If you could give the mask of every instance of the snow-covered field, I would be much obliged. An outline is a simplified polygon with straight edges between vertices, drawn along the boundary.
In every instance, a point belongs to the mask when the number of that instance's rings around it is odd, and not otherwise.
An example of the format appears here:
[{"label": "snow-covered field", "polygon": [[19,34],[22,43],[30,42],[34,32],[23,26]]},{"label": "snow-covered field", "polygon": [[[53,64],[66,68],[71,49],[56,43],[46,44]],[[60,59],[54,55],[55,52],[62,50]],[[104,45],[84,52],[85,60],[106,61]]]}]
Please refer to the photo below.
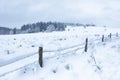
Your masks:
[{"label": "snow-covered field", "polygon": [[[89,27],[85,28],[81,27],[73,27],[75,28],[68,27],[66,31],[61,32],[41,33],[26,34],[8,35],[0,35],[0,80],[120,80],[120,35],[116,36],[116,33],[120,34],[120,28],[115,28],[95,27]],[[42,46],[43,48],[43,61],[44,67],[41,69],[38,63],[38,48]],[[84,52],[85,40],[87,37],[88,39],[88,43],[89,43],[87,52]],[[105,37],[105,42],[102,42],[102,35],[106,36]],[[113,35],[110,39],[108,35],[111,33]]]}]

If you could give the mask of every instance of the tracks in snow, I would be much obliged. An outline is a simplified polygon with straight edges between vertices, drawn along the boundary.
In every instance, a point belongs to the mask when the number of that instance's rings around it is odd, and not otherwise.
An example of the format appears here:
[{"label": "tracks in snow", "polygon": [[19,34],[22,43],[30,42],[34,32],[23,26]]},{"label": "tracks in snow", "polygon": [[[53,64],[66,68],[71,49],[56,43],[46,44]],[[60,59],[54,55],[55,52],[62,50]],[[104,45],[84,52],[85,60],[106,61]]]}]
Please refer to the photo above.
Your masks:
[{"label": "tracks in snow", "polygon": [[[24,56],[25,57],[20,58],[15,61],[13,61],[13,62],[1,67],[0,68],[0,77],[1,77],[10,73],[18,70],[23,68],[24,67],[37,61],[38,59],[38,54],[36,51],[36,53]],[[80,44],[65,48],[63,48],[55,50],[49,50],[43,51],[44,55],[43,53],[44,57],[45,58],[50,57],[51,58],[57,56],[54,54],[59,53],[61,53],[59,55],[70,53],[70,52],[79,50],[84,49],[84,47],[85,43],[81,44]],[[96,43],[101,42],[101,38],[99,39],[89,40],[89,47],[91,43],[94,42]],[[52,53],[52,55],[47,55],[51,53]]]}]

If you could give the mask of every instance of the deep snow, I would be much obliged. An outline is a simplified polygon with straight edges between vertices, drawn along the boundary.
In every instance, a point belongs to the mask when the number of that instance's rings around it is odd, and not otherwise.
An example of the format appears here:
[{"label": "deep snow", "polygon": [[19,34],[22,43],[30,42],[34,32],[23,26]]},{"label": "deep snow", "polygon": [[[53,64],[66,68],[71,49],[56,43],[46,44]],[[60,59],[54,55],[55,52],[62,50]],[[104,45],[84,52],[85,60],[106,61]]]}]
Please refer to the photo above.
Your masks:
[{"label": "deep snow", "polygon": [[[68,26],[69,30],[69,31],[60,32],[44,33],[23,34],[15,35],[0,35],[0,80],[52,80],[102,80],[120,80],[120,51],[120,34],[117,38],[116,33],[120,33],[120,29],[118,28],[114,28],[94,27],[82,28],[74,27],[74,29]],[[38,49],[41,45],[42,46],[44,50],[43,54],[44,56],[44,67],[42,68],[41,69],[38,63]],[[84,50],[85,40],[87,36],[89,41],[88,51],[87,54]],[[101,39],[102,35],[105,35],[105,42],[101,42]],[[112,33],[112,37],[111,39],[107,36],[111,33]]]}]

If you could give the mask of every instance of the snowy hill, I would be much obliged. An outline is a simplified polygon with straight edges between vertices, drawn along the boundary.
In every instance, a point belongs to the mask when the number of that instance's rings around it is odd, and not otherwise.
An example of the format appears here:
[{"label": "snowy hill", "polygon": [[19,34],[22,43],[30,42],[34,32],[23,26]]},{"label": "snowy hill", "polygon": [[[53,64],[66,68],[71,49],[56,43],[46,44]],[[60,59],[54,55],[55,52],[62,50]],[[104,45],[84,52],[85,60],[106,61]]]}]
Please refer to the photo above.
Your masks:
[{"label": "snowy hill", "polygon": [[[8,35],[0,35],[0,80],[52,80],[120,80],[120,60],[119,62],[120,56],[120,37],[119,32],[120,34],[120,28],[113,28],[93,27],[89,27],[85,28],[81,27],[77,28],[75,27],[74,29],[70,27],[65,31],[61,32],[41,33],[28,34]],[[43,48],[43,68],[40,67],[38,63],[38,49],[41,45]],[[88,51],[84,53],[85,39],[88,38]],[[102,35],[104,35],[104,42],[102,42]],[[110,33],[111,35],[112,33],[111,38],[110,37]]]}]

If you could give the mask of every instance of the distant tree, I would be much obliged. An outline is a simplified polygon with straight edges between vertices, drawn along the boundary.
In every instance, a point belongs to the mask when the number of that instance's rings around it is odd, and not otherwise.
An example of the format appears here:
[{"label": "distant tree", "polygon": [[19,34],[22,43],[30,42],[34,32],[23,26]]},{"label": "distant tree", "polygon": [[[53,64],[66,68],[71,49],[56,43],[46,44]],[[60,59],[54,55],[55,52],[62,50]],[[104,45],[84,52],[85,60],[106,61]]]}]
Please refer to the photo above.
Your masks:
[{"label": "distant tree", "polygon": [[0,34],[10,34],[10,30],[12,30],[10,28],[2,27],[0,27]]},{"label": "distant tree", "polygon": [[13,30],[13,34],[16,34],[16,30],[17,31],[15,27]]},{"label": "distant tree", "polygon": [[48,26],[47,27],[46,31],[49,32],[55,31],[55,26],[51,24]]}]

